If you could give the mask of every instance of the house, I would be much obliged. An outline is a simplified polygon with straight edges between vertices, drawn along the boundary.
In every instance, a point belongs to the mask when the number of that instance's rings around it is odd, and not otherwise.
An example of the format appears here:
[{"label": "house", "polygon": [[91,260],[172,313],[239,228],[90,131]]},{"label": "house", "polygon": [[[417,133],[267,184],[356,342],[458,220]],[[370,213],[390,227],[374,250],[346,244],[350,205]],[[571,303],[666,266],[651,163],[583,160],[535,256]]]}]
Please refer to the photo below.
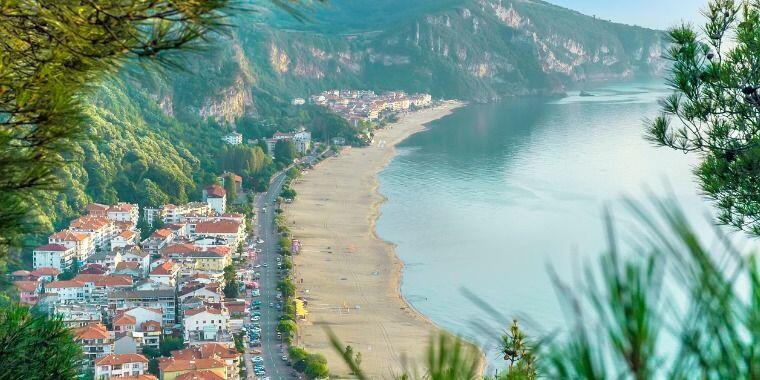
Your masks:
[{"label": "house", "polygon": [[124,314],[131,316],[135,318],[135,322],[137,326],[141,326],[149,322],[154,322],[158,323],[159,328],[163,326],[164,322],[162,317],[163,313],[161,309],[138,306],[123,311]]},{"label": "house", "polygon": [[183,253],[178,260],[182,265],[197,271],[202,271],[221,272],[224,268],[232,263],[231,256],[227,247],[213,247],[207,250],[196,250],[189,252]]},{"label": "house", "polygon": [[225,212],[226,208],[226,192],[224,188],[217,184],[215,184],[205,188],[203,191],[203,201],[207,203],[211,209],[215,210],[217,213],[221,214]]},{"label": "house", "polygon": [[118,310],[130,309],[138,307],[142,307],[161,310],[162,314],[162,323],[167,324],[174,324],[176,321],[176,291],[173,289],[153,289],[151,290],[137,290],[119,291],[113,292],[108,294],[109,305],[109,309],[112,314],[116,314]]},{"label": "house", "polygon": [[239,379],[239,367],[241,363],[241,354],[233,348],[215,342],[213,343],[205,343],[185,349],[172,351],[171,357],[180,360],[215,359],[217,359],[225,362],[227,369],[227,379]]},{"label": "house", "polygon": [[292,100],[292,105],[296,105],[296,106],[305,104],[305,99],[303,98],[298,97],[293,99]]},{"label": "house", "polygon": [[120,262],[116,267],[113,272],[115,274],[127,275],[133,278],[133,281],[144,277],[144,270],[140,267],[140,263],[136,262]]},{"label": "house", "polygon": [[142,345],[158,349],[160,344],[160,340],[162,333],[161,323],[158,321],[149,320],[139,325],[139,332],[142,336],[143,341]]},{"label": "house", "polygon": [[98,323],[87,325],[74,330],[74,338],[77,343],[82,349],[86,366],[91,366],[96,360],[111,354],[113,349],[113,338],[104,325]]},{"label": "house", "polygon": [[18,290],[21,304],[32,305],[37,304],[39,291],[41,290],[41,283],[35,281],[23,280],[21,281],[15,281],[14,285]]},{"label": "house", "polygon": [[36,280],[40,282],[49,282],[53,281],[57,279],[61,272],[61,271],[55,268],[49,267],[40,267],[30,272],[29,279]]},{"label": "house", "polygon": [[215,341],[221,341],[229,331],[229,315],[221,309],[208,307],[202,307],[200,308],[185,310],[183,320],[184,338],[186,342]]},{"label": "house", "polygon": [[65,304],[72,303],[80,303],[89,299],[89,295],[91,288],[81,281],[68,280],[66,281],[53,281],[45,284],[44,287],[46,293],[52,293],[57,294],[59,303]]},{"label": "house", "polygon": [[241,176],[234,173],[228,172],[224,172],[218,179],[223,187],[227,188],[228,181],[230,181],[234,184],[233,188],[238,190],[242,189],[243,182]]},{"label": "house", "polygon": [[125,230],[120,233],[111,239],[110,244],[111,250],[137,244],[136,243],[137,237],[137,232],[130,230]]},{"label": "house", "polygon": [[136,330],[137,325],[137,321],[135,317],[127,314],[120,314],[115,317],[112,322],[114,335],[117,338],[123,337],[123,336],[131,333]]},{"label": "house", "polygon": [[150,269],[150,264],[151,258],[148,252],[141,250],[139,247],[133,246],[122,249],[122,258],[123,262],[128,263],[137,263],[139,268],[142,272],[140,277],[143,277],[147,276]]},{"label": "house", "polygon": [[118,222],[131,222],[132,226],[137,225],[139,218],[139,206],[136,204],[132,204],[120,202],[116,205],[110,206],[107,211],[107,218],[113,221]]},{"label": "house", "polygon": [[45,245],[39,246],[33,250],[33,268],[48,267],[55,268],[60,271],[63,271],[71,267],[71,266],[76,259],[76,252],[75,248],[71,246],[67,247],[60,244],[49,244]]},{"label": "house", "polygon": [[216,220],[197,223],[194,231],[191,235],[194,239],[211,238],[216,238],[223,239],[230,248],[235,249],[245,240],[245,224],[234,220]]},{"label": "house", "polygon": [[70,230],[63,230],[50,236],[48,240],[49,244],[57,244],[69,248],[73,248],[75,251],[75,258],[80,261],[85,261],[95,250],[95,245],[90,235]]},{"label": "house", "polygon": [[[216,375],[222,379],[227,379],[227,367],[225,362],[216,358],[187,360],[171,358],[162,358],[159,360],[160,380],[185,380],[197,378],[200,376],[208,376],[204,373],[210,372]],[[199,377],[202,379],[211,379],[214,377]]]},{"label": "house", "polygon": [[120,263],[122,259],[120,250],[114,250],[110,251],[103,251],[97,252],[88,257],[87,261],[88,263],[100,265],[108,270],[112,270]]},{"label": "house", "polygon": [[137,376],[144,375],[148,370],[148,360],[145,356],[138,354],[109,354],[95,361],[95,374],[94,378],[97,380],[106,380],[112,378],[120,378],[124,376]]},{"label": "house", "polygon": [[171,261],[165,261],[158,265],[150,272],[148,277],[152,281],[172,286],[175,286],[178,278],[178,274],[180,269],[180,266]]},{"label": "house", "polygon": [[205,301],[214,302],[221,302],[222,298],[223,298],[219,291],[220,287],[218,286],[213,286],[197,284],[198,285],[188,286],[179,291],[179,295],[178,298],[180,303],[189,298],[194,297],[201,299]]},{"label": "house", "polygon": [[223,142],[224,140],[227,144],[234,145],[238,145],[242,144],[243,138],[242,134],[241,134],[237,132],[231,132],[223,137]]},{"label": "house", "polygon": [[167,229],[160,229],[155,231],[145,240],[141,244],[142,248],[152,255],[158,254],[160,250],[169,244],[174,239],[175,235],[171,230]]},{"label": "house", "polygon": [[93,216],[87,215],[76,219],[71,222],[69,227],[72,231],[86,234],[91,237],[96,248],[101,248],[108,247],[111,239],[117,235],[119,231],[113,221],[105,217]]}]

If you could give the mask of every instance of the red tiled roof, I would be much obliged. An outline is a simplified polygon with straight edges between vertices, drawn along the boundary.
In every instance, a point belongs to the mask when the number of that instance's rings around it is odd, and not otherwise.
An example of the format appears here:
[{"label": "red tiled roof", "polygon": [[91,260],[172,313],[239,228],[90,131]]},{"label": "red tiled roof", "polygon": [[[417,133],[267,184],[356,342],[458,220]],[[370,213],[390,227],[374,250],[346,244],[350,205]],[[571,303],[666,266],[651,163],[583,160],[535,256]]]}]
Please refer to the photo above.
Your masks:
[{"label": "red tiled roof", "polygon": [[134,354],[131,353],[127,354],[110,354],[99,359],[95,361],[95,364],[99,366],[109,366],[122,365],[128,363],[148,363],[148,359],[144,356],[140,354]]},{"label": "red tiled roof", "polygon": [[43,276],[56,276],[60,274],[61,273],[58,269],[50,267],[41,267],[36,269],[31,272],[31,275],[38,277]]},{"label": "red tiled roof", "polygon": [[172,235],[173,232],[171,230],[167,229],[163,228],[165,229],[161,229],[157,230],[150,235],[151,238],[160,238],[164,239],[167,238]]},{"label": "red tiled roof", "polygon": [[120,380],[157,380],[159,379],[155,376],[151,374],[142,374],[144,375],[130,376],[124,376],[117,378]]},{"label": "red tiled roof", "polygon": [[38,288],[39,283],[35,281],[15,281],[14,284],[21,292],[26,292],[28,293],[35,292]]},{"label": "red tiled roof", "polygon": [[221,220],[217,221],[213,221],[201,222],[196,225],[195,232],[197,234],[203,234],[208,233],[212,234],[219,233],[225,233],[230,234],[238,232],[241,224],[239,221],[231,220]]},{"label": "red tiled roof", "polygon": [[122,261],[117,264],[116,268],[117,270],[124,269],[135,269],[139,268],[140,264],[140,263],[136,261],[130,262]]},{"label": "red tiled roof", "polygon": [[126,239],[130,239],[132,238],[137,234],[133,231],[129,230],[125,230],[120,233],[119,236]]},{"label": "red tiled roof", "polygon": [[198,250],[198,248],[191,244],[187,243],[180,243],[176,244],[173,244],[163,249],[162,252],[165,254],[184,253],[189,252],[193,252]]},{"label": "red tiled roof", "polygon": [[74,330],[74,334],[77,339],[110,339],[110,335],[105,326],[99,323],[92,323]]},{"label": "red tiled roof", "polygon": [[128,275],[111,275],[89,274],[78,274],[74,279],[75,281],[88,282],[92,282],[95,286],[102,287],[131,286],[133,283],[132,277]]},{"label": "red tiled roof", "polygon": [[105,274],[106,270],[102,265],[93,263],[88,263],[80,270],[79,274]]},{"label": "red tiled roof", "polygon": [[47,245],[42,245],[35,248],[34,251],[57,251],[64,252],[70,249],[71,248],[66,248],[66,247],[59,244],[45,244]]},{"label": "red tiled roof", "polygon": [[161,327],[161,326],[160,322],[152,320],[148,320],[148,321],[143,322],[140,326],[141,331],[147,332],[148,331],[160,331]]},{"label": "red tiled roof", "polygon": [[131,204],[127,203],[123,203],[115,205],[109,207],[108,211],[111,212],[129,212],[134,209],[135,206]]},{"label": "red tiled roof", "polygon": [[56,288],[78,288],[86,286],[83,282],[71,280],[67,280],[69,281],[53,281],[45,285],[46,289],[51,290],[49,289]]},{"label": "red tiled roof", "polygon": [[211,371],[207,370],[201,370],[199,371],[192,371],[188,372],[176,377],[175,380],[224,380],[224,378]]},{"label": "red tiled roof", "polygon": [[212,314],[221,314],[221,310],[215,308],[203,307],[199,307],[201,308],[190,309],[185,311],[184,313],[186,317],[188,316],[192,316],[206,311]]},{"label": "red tiled roof", "polygon": [[203,359],[185,360],[170,358],[159,358],[159,367],[162,372],[175,372],[191,370],[198,370],[220,368],[226,368],[226,364],[222,361],[217,359]]},{"label": "red tiled roof", "polygon": [[135,325],[136,323],[136,318],[133,316],[126,314],[122,314],[114,319],[113,324],[116,325]]},{"label": "red tiled roof", "polygon": [[151,271],[150,275],[172,275],[176,270],[176,266],[173,262],[169,261],[165,261],[165,262],[159,265]]},{"label": "red tiled roof", "polygon": [[82,241],[88,239],[89,235],[82,233],[69,230],[63,230],[50,236],[50,239],[54,240],[71,241]]},{"label": "red tiled roof", "polygon": [[13,272],[12,271],[11,275],[17,277],[23,277],[28,276],[32,273],[26,270],[17,270]]},{"label": "red tiled roof", "polygon": [[98,216],[84,216],[74,220],[70,224],[70,228],[74,229],[87,230],[96,230],[104,228],[114,223],[108,219],[104,217]]},{"label": "red tiled roof", "polygon": [[205,190],[208,198],[221,198],[226,196],[226,192],[224,188],[219,185],[215,184],[210,186],[208,186]]},{"label": "red tiled roof", "polygon": [[88,213],[97,212],[104,212],[108,210],[109,206],[103,204],[95,203],[91,203],[86,206],[86,210]]}]

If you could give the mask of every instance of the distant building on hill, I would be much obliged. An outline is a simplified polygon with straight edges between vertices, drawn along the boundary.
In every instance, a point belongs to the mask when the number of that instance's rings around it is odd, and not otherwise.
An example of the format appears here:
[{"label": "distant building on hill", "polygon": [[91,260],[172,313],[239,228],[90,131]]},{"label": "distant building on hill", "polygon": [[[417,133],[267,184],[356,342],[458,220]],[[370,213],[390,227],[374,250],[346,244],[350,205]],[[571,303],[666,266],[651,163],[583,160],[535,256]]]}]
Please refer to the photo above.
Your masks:
[{"label": "distant building on hill", "polygon": [[241,134],[237,132],[231,132],[223,137],[223,140],[227,143],[234,146],[234,145],[238,145],[242,144],[243,138]]},{"label": "distant building on hill", "polygon": [[273,157],[276,144],[279,140],[289,141],[293,143],[297,152],[300,154],[306,154],[311,148],[311,133],[302,128],[300,130],[294,133],[286,133],[276,132],[271,139],[265,139],[268,152]]},{"label": "distant building on hill", "polygon": [[300,98],[295,98],[292,100],[292,104],[297,106],[305,104],[305,100],[306,99],[298,97]]}]

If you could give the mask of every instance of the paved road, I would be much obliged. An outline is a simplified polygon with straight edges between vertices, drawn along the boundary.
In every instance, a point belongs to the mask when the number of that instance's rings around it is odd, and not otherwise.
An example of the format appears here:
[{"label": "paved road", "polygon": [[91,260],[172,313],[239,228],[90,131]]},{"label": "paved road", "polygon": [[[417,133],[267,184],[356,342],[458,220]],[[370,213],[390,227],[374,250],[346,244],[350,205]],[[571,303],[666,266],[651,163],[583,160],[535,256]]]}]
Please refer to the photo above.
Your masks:
[{"label": "paved road", "polygon": [[[262,344],[260,348],[267,373],[265,377],[275,380],[298,379],[292,367],[288,366],[281,358],[286,347],[277,337],[276,328],[279,322],[280,311],[273,307],[269,307],[270,303],[277,304],[278,300],[276,296],[278,292],[276,288],[279,278],[277,273],[278,239],[274,223],[274,203],[280,192],[286,177],[284,171],[273,179],[267,192],[256,195],[254,203],[257,219],[255,235],[264,240],[263,244],[256,245],[263,250],[258,256],[257,261],[262,267],[255,269],[261,273],[259,281],[261,293],[259,297],[249,299],[261,301],[261,340]],[[255,379],[250,361],[250,355],[246,355],[246,365],[248,369],[249,379]],[[266,263],[267,267],[262,266]]]}]

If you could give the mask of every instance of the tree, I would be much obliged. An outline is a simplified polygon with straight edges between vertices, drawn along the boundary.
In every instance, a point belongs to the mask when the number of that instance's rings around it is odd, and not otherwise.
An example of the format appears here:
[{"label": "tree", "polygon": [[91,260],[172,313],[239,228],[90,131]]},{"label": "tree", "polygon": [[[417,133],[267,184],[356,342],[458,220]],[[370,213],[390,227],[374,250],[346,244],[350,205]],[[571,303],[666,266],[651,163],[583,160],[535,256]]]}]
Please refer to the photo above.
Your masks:
[{"label": "tree", "polygon": [[508,333],[502,335],[501,351],[504,360],[508,362],[508,372],[504,375],[508,379],[520,379],[531,380],[536,378],[535,358],[532,348],[527,344],[525,334],[520,330],[518,321],[514,319]]},{"label": "tree", "polygon": [[281,333],[286,340],[289,341],[296,335],[297,331],[297,324],[293,320],[285,319],[284,320],[280,320],[277,327],[277,331]]},{"label": "tree", "polygon": [[0,253],[5,254],[10,244],[17,244],[21,235],[36,230],[30,206],[43,193],[58,190],[58,170],[76,157],[75,142],[87,138],[81,108],[84,97],[99,80],[114,73],[127,62],[156,63],[168,68],[177,66],[177,59],[170,52],[196,48],[212,34],[224,29],[228,0],[200,1],[190,0],[168,1],[108,0],[89,2],[67,0],[44,2],[33,0],[5,0],[0,7],[0,49],[3,63],[0,68],[0,204]]},{"label": "tree", "polygon": [[235,268],[233,265],[229,265],[224,268],[223,276],[225,283],[224,289],[223,290],[226,298],[238,298],[240,290],[240,285],[237,279]]},{"label": "tree", "polygon": [[164,336],[166,337],[162,338],[159,344],[159,349],[161,356],[167,357],[171,356],[171,351],[179,350],[184,348],[184,342],[182,337],[168,336]]},{"label": "tree", "polygon": [[7,304],[0,307],[0,361],[2,369],[0,373],[0,379],[31,379],[64,378],[71,379],[76,377],[81,367],[82,353],[72,334],[71,330],[67,328],[60,318],[51,318],[46,314],[32,311],[29,307],[16,304]]},{"label": "tree", "polygon": [[668,82],[674,93],[662,101],[662,114],[650,123],[648,137],[657,144],[688,153],[698,153],[702,160],[696,171],[702,189],[714,202],[719,212],[718,222],[760,235],[760,189],[756,185],[760,180],[760,68],[757,58],[760,35],[760,3],[728,0],[712,0],[705,13],[707,21],[704,27],[705,35],[686,25],[672,29],[668,34],[673,44],[666,55],[672,63],[672,72]]},{"label": "tree", "polygon": [[235,182],[231,176],[229,176],[225,179],[224,183],[224,187],[227,195],[227,200],[228,204],[234,203],[236,201],[237,197],[237,190],[238,190]]},{"label": "tree", "polygon": [[286,278],[279,282],[279,283],[277,287],[278,290],[282,292],[284,298],[289,298],[294,296],[296,288],[292,281],[288,278]]},{"label": "tree", "polygon": [[275,145],[274,152],[274,161],[282,166],[286,166],[291,164],[296,157],[296,152],[295,145],[291,141],[283,140],[278,140]]},{"label": "tree", "polygon": [[311,354],[305,359],[306,364],[305,366],[304,373],[308,379],[316,379],[327,378],[329,375],[329,370],[326,359],[323,355],[319,354]]}]

